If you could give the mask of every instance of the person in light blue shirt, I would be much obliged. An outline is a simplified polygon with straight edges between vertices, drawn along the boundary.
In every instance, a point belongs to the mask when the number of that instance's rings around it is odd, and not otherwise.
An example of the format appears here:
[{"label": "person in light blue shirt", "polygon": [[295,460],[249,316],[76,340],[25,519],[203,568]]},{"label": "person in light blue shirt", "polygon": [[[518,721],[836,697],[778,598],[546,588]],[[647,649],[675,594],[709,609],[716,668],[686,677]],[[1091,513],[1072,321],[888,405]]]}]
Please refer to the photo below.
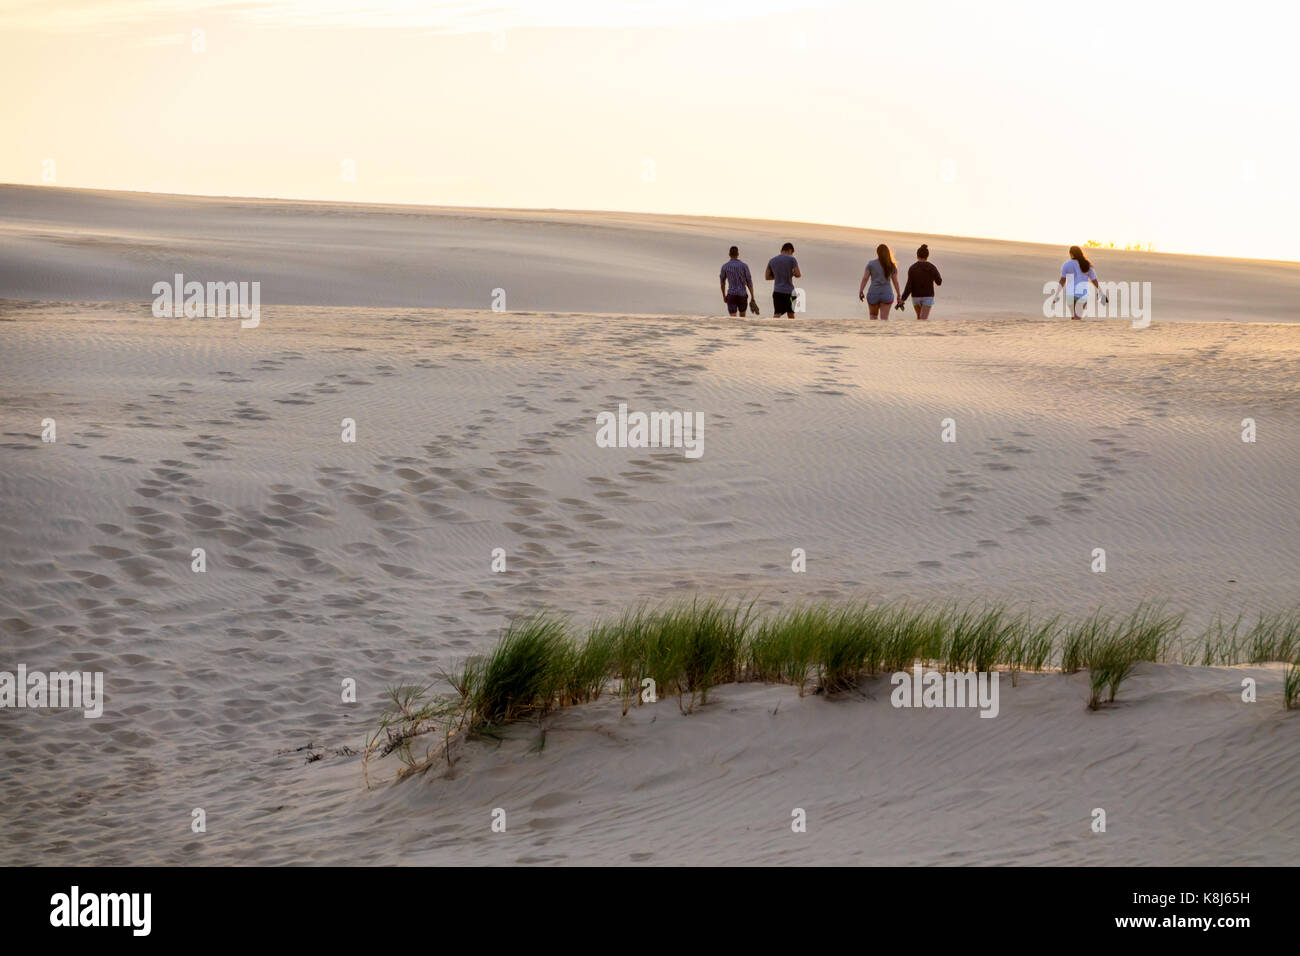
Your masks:
[{"label": "person in light blue shirt", "polygon": [[887,244],[880,244],[877,248],[877,258],[868,262],[861,281],[859,291],[859,299],[868,303],[870,320],[888,320],[891,305],[899,291],[898,269],[891,250]]},{"label": "person in light blue shirt", "polygon": [[1058,295],[1064,290],[1066,304],[1070,306],[1072,320],[1081,320],[1080,305],[1087,306],[1089,293],[1089,284],[1096,288],[1100,299],[1104,299],[1094,268],[1079,246],[1071,246],[1068,251],[1069,257],[1061,268]]}]

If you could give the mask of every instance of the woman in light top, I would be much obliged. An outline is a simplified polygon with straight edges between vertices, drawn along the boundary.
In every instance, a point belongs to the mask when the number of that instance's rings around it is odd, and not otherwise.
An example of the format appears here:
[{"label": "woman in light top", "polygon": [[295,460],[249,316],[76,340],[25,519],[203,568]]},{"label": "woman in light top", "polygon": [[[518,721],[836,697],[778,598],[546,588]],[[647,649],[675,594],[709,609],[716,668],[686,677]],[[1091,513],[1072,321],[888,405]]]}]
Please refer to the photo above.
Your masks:
[{"label": "woman in light top", "polygon": [[1080,320],[1079,307],[1080,303],[1086,306],[1089,293],[1088,286],[1090,282],[1100,295],[1101,291],[1095,271],[1079,246],[1070,246],[1069,251],[1069,259],[1062,265],[1059,282],[1064,292],[1066,303],[1070,306],[1072,320]]},{"label": "woman in light top", "polygon": [[877,248],[877,258],[870,261],[867,265],[860,284],[859,299],[868,302],[870,320],[888,320],[890,308],[894,300],[895,294],[899,294],[898,268],[889,248],[886,244],[880,244]]}]

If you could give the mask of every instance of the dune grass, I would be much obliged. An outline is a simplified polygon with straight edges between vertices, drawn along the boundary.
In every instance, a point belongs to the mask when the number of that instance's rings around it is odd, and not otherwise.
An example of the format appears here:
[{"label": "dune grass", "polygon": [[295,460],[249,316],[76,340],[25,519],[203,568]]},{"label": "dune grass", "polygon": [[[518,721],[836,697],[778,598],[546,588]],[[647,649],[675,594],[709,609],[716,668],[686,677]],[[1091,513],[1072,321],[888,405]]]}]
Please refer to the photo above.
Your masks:
[{"label": "dune grass", "polygon": [[[670,696],[685,714],[706,703],[711,690],[721,684],[750,681],[793,685],[800,693],[847,693],[871,675],[909,670],[918,663],[945,671],[1009,670],[1013,683],[1020,672],[1058,668],[1064,674],[1089,671],[1089,710],[1111,703],[1139,661],[1170,661],[1178,647],[1182,616],[1166,613],[1160,605],[1142,604],[1126,616],[1097,612],[1081,620],[1039,619],[1001,604],[909,603],[801,604],[760,615],[751,602],[696,598],[653,607],[642,605],[578,631],[567,618],[545,612],[513,620],[491,652],[467,659],[456,672],[442,675],[452,693],[432,694],[430,688],[397,688],[365,755],[398,753],[409,772],[429,766],[433,756],[416,757],[410,748],[413,739],[438,732],[448,752],[452,738],[480,734],[495,735],[500,726],[599,699],[606,692],[618,692],[625,714],[634,705]],[[1295,660],[1285,680],[1285,705],[1292,709],[1300,698],[1300,610],[1260,616],[1250,628],[1216,619],[1201,636],[1198,654],[1203,664]]]},{"label": "dune grass", "polygon": [[[599,622],[588,635],[589,648],[594,640],[603,651],[590,653],[593,664],[602,653],[606,666],[604,681],[618,679],[625,712],[650,681],[656,698],[667,695],[676,696],[684,712],[691,712],[697,703],[706,703],[709,690],[718,684],[738,681],[742,660],[742,646],[752,626],[753,605],[696,599],[652,609],[640,606],[614,621]],[[586,697],[593,700],[597,690]]]},{"label": "dune grass", "polygon": [[1200,663],[1206,666],[1221,665],[1231,666],[1243,663],[1290,662],[1300,656],[1300,608],[1271,614],[1260,614],[1248,629],[1243,630],[1244,615],[1239,615],[1229,624],[1217,615],[1203,634],[1201,640]]},{"label": "dune grass", "polygon": [[811,607],[796,606],[782,611],[758,624],[748,642],[748,659],[746,663],[747,679],[771,683],[793,684],[802,696],[818,663],[819,647],[831,613],[827,606]]},{"label": "dune grass", "polygon": [[1161,661],[1169,659],[1182,623],[1182,615],[1167,615],[1159,605],[1142,604],[1125,618],[1098,612],[1063,628],[1061,668],[1066,674],[1085,669],[1089,672],[1090,694],[1087,707],[1096,711],[1103,702],[1113,702],[1120,686],[1139,661]]},{"label": "dune grass", "polygon": [[495,648],[487,656],[468,659],[454,684],[473,720],[473,728],[506,723],[532,714],[543,714],[560,703],[571,679],[580,679],[575,670],[575,658],[580,657],[568,638],[564,621],[556,617],[535,616],[512,622]]},{"label": "dune grass", "polygon": [[1027,613],[1019,620],[1017,630],[1008,645],[1010,669],[1014,686],[1018,674],[1021,670],[1042,671],[1053,654],[1061,628],[1061,616],[1057,615],[1035,623]]},{"label": "dune grass", "polygon": [[1298,656],[1288,669],[1284,679],[1284,707],[1288,710],[1295,709],[1300,706],[1300,656]]}]

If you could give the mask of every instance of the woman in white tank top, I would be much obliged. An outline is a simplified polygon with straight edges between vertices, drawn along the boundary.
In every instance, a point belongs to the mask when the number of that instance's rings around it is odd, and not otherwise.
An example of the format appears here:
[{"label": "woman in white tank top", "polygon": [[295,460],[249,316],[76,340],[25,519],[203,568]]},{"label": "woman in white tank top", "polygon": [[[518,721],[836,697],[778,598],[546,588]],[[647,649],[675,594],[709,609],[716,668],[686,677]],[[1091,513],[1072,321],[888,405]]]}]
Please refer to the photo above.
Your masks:
[{"label": "woman in white tank top", "polygon": [[1079,303],[1086,305],[1089,293],[1089,282],[1100,293],[1100,288],[1095,271],[1079,246],[1070,246],[1069,251],[1069,259],[1062,265],[1059,283],[1066,297],[1066,302],[1070,307],[1072,320],[1080,320]]}]

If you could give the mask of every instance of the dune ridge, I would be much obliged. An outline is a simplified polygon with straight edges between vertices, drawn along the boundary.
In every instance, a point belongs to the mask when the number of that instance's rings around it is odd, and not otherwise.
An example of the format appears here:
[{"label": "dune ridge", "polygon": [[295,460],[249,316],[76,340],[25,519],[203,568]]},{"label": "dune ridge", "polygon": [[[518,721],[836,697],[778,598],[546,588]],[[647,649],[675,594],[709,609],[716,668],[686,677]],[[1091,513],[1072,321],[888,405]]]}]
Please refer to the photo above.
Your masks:
[{"label": "dune ridge", "polygon": [[[222,198],[0,185],[0,298],[57,301],[151,301],[153,284],[180,273],[198,281],[259,281],[264,303],[358,307],[490,309],[500,288],[508,309],[547,312],[660,315],[715,315],[725,310],[718,294],[718,270],[734,243],[751,266],[763,313],[772,314],[771,284],[762,280],[764,266],[784,241],[793,241],[803,268],[808,321],[864,317],[866,309],[856,300],[860,277],[878,242],[888,242],[905,269],[918,245],[926,241],[946,281],[939,291],[935,319],[1005,317],[1043,319],[1043,283],[1057,280],[1066,247],[798,223],[608,212],[501,210]],[[1300,264],[1296,263],[1092,250],[1099,275],[1105,281],[1151,283],[1152,320],[1293,322],[1300,318]]]}]

